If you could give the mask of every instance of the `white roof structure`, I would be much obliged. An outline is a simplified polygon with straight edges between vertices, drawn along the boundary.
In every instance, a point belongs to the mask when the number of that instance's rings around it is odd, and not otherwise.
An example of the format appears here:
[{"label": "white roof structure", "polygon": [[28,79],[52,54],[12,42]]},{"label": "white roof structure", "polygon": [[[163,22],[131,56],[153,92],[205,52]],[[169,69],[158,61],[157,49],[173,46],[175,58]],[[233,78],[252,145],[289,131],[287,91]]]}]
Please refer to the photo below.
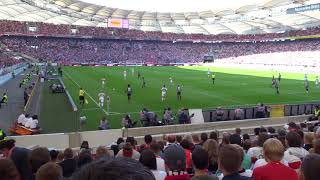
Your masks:
[{"label": "white roof structure", "polygon": [[[107,18],[114,18],[129,19],[129,28],[146,31],[157,31],[177,33],[226,34],[252,34],[276,32],[281,32],[293,29],[302,29],[320,25],[320,8],[291,14],[287,14],[286,9],[320,3],[320,0],[255,0],[256,4],[250,4],[237,7],[223,7],[213,10],[209,7],[205,10],[201,11],[185,12],[156,12],[137,10],[124,9],[93,4],[75,0],[0,0],[0,19],[22,21],[41,22],[57,24],[65,24],[85,26],[107,27]],[[200,3],[203,0],[193,0]]]}]

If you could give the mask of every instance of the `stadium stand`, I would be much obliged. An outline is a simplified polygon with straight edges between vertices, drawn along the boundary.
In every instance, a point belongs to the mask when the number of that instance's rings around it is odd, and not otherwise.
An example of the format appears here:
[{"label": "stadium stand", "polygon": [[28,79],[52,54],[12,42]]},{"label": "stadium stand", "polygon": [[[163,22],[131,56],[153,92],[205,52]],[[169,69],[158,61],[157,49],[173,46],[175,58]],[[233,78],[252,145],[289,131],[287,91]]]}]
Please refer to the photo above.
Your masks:
[{"label": "stadium stand", "polygon": [[[251,63],[262,64],[276,64],[274,63],[292,65],[293,63],[300,65],[319,66],[319,61],[316,57],[320,47],[318,39],[311,39],[290,41],[264,42],[242,42],[230,43],[226,42],[218,43],[204,43],[182,42],[160,41],[134,40],[111,40],[84,38],[68,38],[46,37],[7,36],[3,36],[0,40],[4,44],[12,51],[20,52],[38,59],[43,62],[49,61],[66,64],[79,63],[94,63],[98,64],[117,63],[157,63],[161,64],[178,63],[195,63],[202,62],[205,55],[211,53],[215,54],[216,59],[221,59],[225,62],[253,64]],[[296,52],[302,53],[307,51],[306,55],[309,59],[306,60],[300,56],[300,61],[291,58],[298,57],[289,55]],[[278,53],[268,62],[264,59],[269,59],[268,54]],[[310,58],[310,52],[315,55]],[[281,58],[281,62],[277,61]]]},{"label": "stadium stand", "polygon": [[[318,177],[319,170],[319,166],[313,167],[305,164],[312,163],[319,164],[318,143],[320,135],[319,122],[315,121],[307,124],[303,123],[298,124],[290,123],[275,131],[271,128],[261,127],[255,130],[257,135],[252,137],[245,142],[244,137],[249,136],[238,128],[228,133],[224,132],[224,140],[220,140],[216,141],[213,136],[208,138],[202,138],[206,133],[201,134],[201,143],[199,144],[199,135],[195,134],[191,135],[187,133],[181,136],[169,135],[156,140],[151,136],[147,134],[144,138],[145,142],[141,141],[138,145],[134,137],[127,137],[125,141],[121,138],[117,139],[117,143],[96,147],[91,147],[90,142],[84,141],[78,150],[67,148],[63,151],[50,149],[50,151],[45,147],[32,147],[28,149],[15,146],[15,141],[11,139],[6,139],[0,142],[0,147],[3,156],[9,158],[6,160],[0,159],[1,164],[5,164],[7,160],[11,159],[15,165],[19,175],[20,179],[33,179],[36,174],[38,179],[38,174],[45,173],[39,170],[46,167],[50,161],[59,165],[57,176],[74,179],[91,179],[84,175],[89,168],[93,168],[90,173],[99,174],[100,168],[105,168],[104,178],[121,179],[124,174],[128,173],[134,173],[127,169],[123,168],[126,161],[135,164],[134,171],[143,171],[148,174],[153,174],[148,179],[169,179],[178,171],[180,175],[176,174],[175,177],[182,177],[182,179],[197,179],[198,176],[204,176],[208,178],[214,178],[215,175],[221,179],[225,176],[238,176],[249,179],[259,179],[260,175],[269,179],[276,179],[288,176],[290,180],[298,179],[298,172],[306,173],[306,177]],[[5,169],[1,168],[3,177],[10,176],[15,168],[9,169]],[[304,146],[304,138],[307,134],[313,143],[308,145],[308,147]],[[114,168],[120,168],[125,172],[122,174],[114,175]],[[275,171],[280,168],[282,173],[267,173],[269,168]],[[191,152],[193,164],[188,161],[188,155],[184,152]],[[166,173],[158,168],[164,167],[164,163],[168,168]],[[209,171],[200,171],[209,167],[209,158],[211,167]],[[213,164],[220,164],[218,169],[214,168]],[[244,144],[249,151],[243,151]],[[113,168],[109,167],[109,163],[115,164]],[[50,174],[55,170],[48,170],[46,173]],[[284,144],[283,137],[289,143]],[[62,156],[65,158],[56,158],[56,156]],[[31,166],[26,165],[31,161]],[[213,142],[220,144],[215,146]],[[238,148],[240,153],[236,153]],[[117,167],[116,163],[121,163]],[[83,177],[79,177],[81,173]],[[204,163],[199,164],[199,161]],[[102,167],[95,167],[98,165]]]}]

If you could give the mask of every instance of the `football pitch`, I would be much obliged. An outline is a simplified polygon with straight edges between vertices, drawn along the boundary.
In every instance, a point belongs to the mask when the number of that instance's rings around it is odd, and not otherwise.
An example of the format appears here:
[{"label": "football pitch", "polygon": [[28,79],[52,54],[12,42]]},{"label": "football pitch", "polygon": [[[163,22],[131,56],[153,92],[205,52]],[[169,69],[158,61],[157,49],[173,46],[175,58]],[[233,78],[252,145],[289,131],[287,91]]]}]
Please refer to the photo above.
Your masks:
[{"label": "football pitch", "polygon": [[[135,122],[139,119],[139,112],[143,107],[157,113],[158,117],[162,118],[164,108],[170,107],[176,113],[181,107],[192,109],[208,109],[218,107],[228,107],[235,106],[254,105],[260,102],[267,104],[290,104],[308,102],[319,100],[320,89],[317,89],[314,82],[316,75],[307,75],[310,83],[309,93],[307,94],[304,87],[304,74],[290,73],[281,73],[282,77],[280,83],[280,92],[279,96],[271,85],[272,76],[279,77],[277,72],[212,67],[198,66],[174,67],[101,67],[63,67],[63,80],[79,110],[79,114],[87,118],[84,130],[95,130],[98,128],[100,119],[104,116],[108,118],[111,128],[120,128],[122,119],[128,112]],[[99,100],[98,94],[102,92],[111,97],[110,108],[108,112],[106,100],[103,110],[98,107]],[[79,105],[78,93],[80,87],[85,90],[88,103],[83,106]],[[128,83],[132,86],[133,92],[131,103],[128,103],[126,91]],[[165,84],[168,89],[167,97],[165,101],[161,101],[161,87]],[[177,85],[182,85],[182,100],[178,101],[176,95],[176,89]],[[207,75],[208,68],[216,74],[215,85]],[[145,79],[146,83],[146,87],[142,89],[142,81],[138,77],[138,71]],[[127,80],[124,79],[124,71],[127,70]],[[105,87],[102,86],[102,79],[106,79]],[[169,77],[173,78],[173,84],[170,83]]]}]

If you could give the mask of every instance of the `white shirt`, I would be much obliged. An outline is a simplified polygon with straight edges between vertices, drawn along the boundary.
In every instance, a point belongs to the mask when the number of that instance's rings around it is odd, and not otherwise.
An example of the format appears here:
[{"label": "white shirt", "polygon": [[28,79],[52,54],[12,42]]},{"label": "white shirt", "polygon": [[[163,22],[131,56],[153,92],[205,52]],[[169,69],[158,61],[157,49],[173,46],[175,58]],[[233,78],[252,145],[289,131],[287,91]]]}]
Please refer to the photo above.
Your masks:
[{"label": "white shirt", "polygon": [[165,163],[163,159],[159,157],[156,158],[157,166],[157,170],[162,171],[166,172],[165,171]]},{"label": "white shirt", "polygon": [[26,115],[22,114],[18,117],[18,123],[20,124],[24,124],[23,121],[24,123],[25,116]]},{"label": "white shirt", "polygon": [[23,124],[25,126],[29,120],[29,119],[33,119],[32,118],[28,118],[26,116],[22,122],[22,126]]},{"label": "white shirt", "polygon": [[124,70],[124,76],[128,75],[127,74],[126,70],[125,72]]},{"label": "white shirt", "polygon": [[31,118],[26,118],[26,122],[24,126],[28,128],[30,128],[33,122],[32,123],[33,119]]},{"label": "white shirt", "polygon": [[262,147],[253,147],[249,149],[247,153],[247,155],[251,158],[253,157],[257,159],[261,159],[265,157],[263,155],[263,151]]},{"label": "white shirt", "polygon": [[35,119],[31,121],[33,122],[30,123],[30,128],[33,129],[37,128],[38,122],[38,121],[39,120]]},{"label": "white shirt", "polygon": [[319,80],[318,77],[315,81],[315,84],[318,85],[319,84]]},{"label": "white shirt", "polygon": [[98,94],[99,98],[100,101],[104,101],[104,98],[105,94],[104,93],[100,93]]},{"label": "white shirt", "polygon": [[151,171],[155,177],[156,180],[164,180],[167,175],[166,172],[157,170],[151,170]]},{"label": "white shirt", "polygon": [[161,93],[166,93],[167,92],[167,88],[166,87],[162,87],[161,91],[163,92]]}]

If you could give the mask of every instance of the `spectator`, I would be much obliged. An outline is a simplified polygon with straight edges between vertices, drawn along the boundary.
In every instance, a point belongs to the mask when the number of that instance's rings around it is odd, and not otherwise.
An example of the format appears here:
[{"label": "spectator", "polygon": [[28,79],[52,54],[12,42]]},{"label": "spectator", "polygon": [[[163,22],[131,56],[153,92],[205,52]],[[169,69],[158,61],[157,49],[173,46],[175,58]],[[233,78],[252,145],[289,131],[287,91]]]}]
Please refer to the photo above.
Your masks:
[{"label": "spectator", "polygon": [[208,137],[207,133],[201,133],[200,137],[201,139],[200,145],[202,146],[208,138]]},{"label": "spectator", "polygon": [[162,171],[166,172],[165,171],[165,165],[164,161],[160,156],[160,154],[162,151],[160,146],[159,143],[157,143],[153,142],[150,147],[151,150],[155,153],[157,166],[157,170]]},{"label": "spectator", "polygon": [[308,132],[306,132],[304,136],[304,147],[303,145],[304,149],[306,149],[308,151],[312,148],[313,148],[314,133]]},{"label": "spectator", "polygon": [[251,162],[254,164],[258,159],[262,159],[264,158],[263,151],[263,145],[265,141],[269,138],[268,134],[264,133],[260,133],[258,136],[258,146],[256,147],[252,147],[248,150],[247,155],[251,158]]},{"label": "spectator", "polygon": [[20,177],[18,172],[13,162],[9,159],[0,159],[0,174],[1,180],[20,180]]},{"label": "spectator", "polygon": [[35,175],[40,167],[51,160],[50,158],[50,154],[48,149],[43,147],[39,147],[31,151],[30,158],[30,163],[33,176],[33,179],[35,179]]},{"label": "spectator", "polygon": [[243,134],[242,138],[243,136],[243,141],[248,140],[250,140],[250,136],[247,134]]},{"label": "spectator", "polygon": [[254,180],[278,180],[283,179],[298,180],[298,177],[296,172],[290,168],[286,166],[280,162],[282,159],[284,155],[284,148],[282,144],[279,140],[272,138],[266,141],[263,146],[263,151],[267,164],[263,166],[257,168],[253,170],[253,174],[252,176]]},{"label": "spectator", "polygon": [[109,123],[107,119],[105,118],[107,117],[103,117],[100,122],[99,129],[100,130],[105,130],[110,129]]},{"label": "spectator", "polygon": [[294,169],[299,169],[301,165],[301,159],[302,159],[307,155],[310,153],[303,148],[302,147],[302,139],[298,133],[294,132],[288,132],[286,136],[286,143],[288,148],[287,149],[284,153],[284,160],[288,162],[289,167],[293,168]]},{"label": "spectator", "polygon": [[78,168],[80,168],[85,165],[90,163],[93,160],[91,154],[89,150],[82,150],[79,155],[78,157],[78,161],[77,164]]},{"label": "spectator", "polygon": [[223,174],[224,178],[223,176],[222,180],[251,180],[251,178],[243,176],[241,176],[238,172],[239,169],[241,165],[241,159],[240,155],[238,151],[235,147],[231,145],[226,144],[220,147],[218,161],[219,168]]},{"label": "spectator", "polygon": [[82,145],[81,143],[80,149],[88,149],[89,151],[90,147],[89,149],[89,145],[88,141],[82,141]]},{"label": "spectator", "polygon": [[300,180],[315,180],[319,179],[320,175],[320,155],[318,154],[311,154],[309,155],[308,155],[304,158],[299,175],[300,175]]},{"label": "spectator", "polygon": [[150,144],[152,143],[152,136],[150,135],[145,135],[144,137],[145,145],[146,147],[144,148],[150,148]]},{"label": "spectator", "polygon": [[140,157],[139,162],[146,167],[151,170],[151,171],[155,177],[156,180],[164,180],[166,176],[166,175],[165,171],[163,171],[157,170],[157,166],[156,157],[154,153],[151,150],[147,149],[142,152]]},{"label": "spectator", "polygon": [[117,180],[155,180],[155,178],[152,172],[146,168],[141,164],[139,162],[132,159],[116,158],[112,158],[108,159],[101,159],[97,161],[95,161],[82,168],[76,173],[74,175],[71,180],[100,180],[104,179]]},{"label": "spectator", "polygon": [[199,136],[197,134],[193,134],[192,136],[193,144],[196,146],[194,147],[198,146],[202,146],[201,145],[200,143],[201,143],[199,139]]},{"label": "spectator", "polygon": [[245,153],[243,151],[242,147],[236,144],[230,144],[233,146],[237,149],[240,155],[241,162],[242,162],[240,167],[238,171],[241,176],[251,177],[252,176],[251,165],[250,158],[246,160],[245,157]]},{"label": "spectator", "polygon": [[[124,149],[120,150],[116,156],[118,157],[122,157],[125,155],[123,154],[128,155],[130,154],[131,149],[130,151],[131,148],[132,150],[132,155],[131,157],[136,160],[139,160],[140,156],[140,153],[135,149],[135,145],[136,143],[134,137],[127,137],[126,141],[126,145],[125,143],[127,150],[126,148],[126,153],[122,152],[124,151]],[[130,146],[131,144],[131,147],[128,146],[128,142]],[[128,152],[129,154],[127,154]]]},{"label": "spectator", "polygon": [[234,120],[239,120],[244,119],[244,110],[240,108],[236,108],[234,111],[235,115],[234,113]]},{"label": "spectator", "polygon": [[168,135],[167,138],[168,141],[165,148],[173,144],[176,144],[176,139],[174,135]]},{"label": "spectator", "polygon": [[218,133],[216,131],[212,131],[209,136],[209,139],[212,139],[218,142]]},{"label": "spectator", "polygon": [[183,138],[181,135],[176,135],[176,140],[177,144],[180,144]]},{"label": "spectator", "polygon": [[21,125],[25,125],[26,122],[24,122],[25,120],[25,114],[23,113],[20,115],[19,116],[17,122],[17,123]]},{"label": "spectator", "polygon": [[265,118],[266,112],[266,107],[263,105],[265,104],[259,103],[256,108],[256,111],[255,118]]},{"label": "spectator", "polygon": [[194,150],[192,154],[192,160],[195,170],[194,176],[190,179],[193,180],[218,180],[218,177],[210,175],[209,175],[207,171],[206,171],[209,165],[208,162],[209,157],[207,152],[203,149],[202,148],[198,148]]},{"label": "spectator", "polygon": [[243,144],[243,148],[246,154],[248,151],[251,147],[252,142],[248,139],[246,140],[245,140]]},{"label": "spectator", "polygon": [[223,111],[221,107],[218,107],[216,111],[216,119],[217,121],[221,121],[224,120],[224,109]]},{"label": "spectator", "polygon": [[203,148],[208,154],[208,161],[209,159],[208,167],[208,171],[212,173],[213,174],[215,174],[218,169],[218,150],[219,146],[217,142],[218,141],[212,140],[214,139],[209,139],[204,143]]},{"label": "spectator", "polygon": [[232,134],[232,136],[231,134],[229,138],[230,144],[236,144],[240,146],[242,146],[242,140],[240,136],[241,135],[236,134]]},{"label": "spectator", "polygon": [[120,150],[119,145],[122,143],[124,143],[124,139],[120,137],[119,139],[118,137],[116,144],[111,145],[111,150],[113,150],[114,154],[114,155],[118,154],[118,153]]},{"label": "spectator", "polygon": [[226,144],[230,144],[230,136],[231,134],[227,132],[223,132],[222,137],[222,141],[220,145],[221,145],[221,146]]},{"label": "spectator", "polygon": [[59,153],[59,151],[55,150],[50,150],[49,154],[50,154],[51,163],[52,162],[57,162],[57,158]]},{"label": "spectator", "polygon": [[175,144],[167,147],[164,151],[164,156],[165,164],[167,168],[167,172],[168,174],[165,179],[166,180],[178,180],[182,179],[184,180],[188,180],[190,179],[189,175],[185,172],[186,159],[184,149],[179,145]]},{"label": "spectator", "polygon": [[72,176],[72,175],[75,171],[77,167],[77,163],[75,159],[74,158],[73,150],[70,148],[66,148],[64,151],[64,160],[58,164],[62,167],[63,177],[67,178]]},{"label": "spectator", "polygon": [[29,164],[29,156],[31,151],[27,149],[18,147],[15,146],[15,140],[11,139],[6,139],[8,140],[4,140],[0,141],[0,150],[3,153],[4,157],[9,158],[12,160],[16,167],[21,177],[21,179],[26,180],[31,180],[32,176],[31,168]]},{"label": "spectator", "polygon": [[111,156],[107,149],[103,146],[99,146],[96,151],[96,159],[105,158],[110,158]]},{"label": "spectator", "polygon": [[[134,158],[133,157],[133,148],[131,144],[129,143],[127,143],[123,146],[122,151],[121,149],[117,155],[117,157],[123,157],[136,159]],[[139,153],[139,157],[140,159],[140,155]]]},{"label": "spectator", "polygon": [[313,144],[314,148],[309,150],[312,152],[312,151],[315,152],[313,153],[320,154],[320,139],[317,139],[313,141]]},{"label": "spectator", "polygon": [[188,140],[184,139],[180,144],[183,149],[184,149],[186,160],[186,168],[187,172],[191,172],[192,170],[192,166],[191,155],[190,142],[189,144]]},{"label": "spectator", "polygon": [[63,176],[62,175],[62,171],[61,167],[57,164],[52,162],[48,162],[40,167],[36,174],[36,180],[61,180]]}]

